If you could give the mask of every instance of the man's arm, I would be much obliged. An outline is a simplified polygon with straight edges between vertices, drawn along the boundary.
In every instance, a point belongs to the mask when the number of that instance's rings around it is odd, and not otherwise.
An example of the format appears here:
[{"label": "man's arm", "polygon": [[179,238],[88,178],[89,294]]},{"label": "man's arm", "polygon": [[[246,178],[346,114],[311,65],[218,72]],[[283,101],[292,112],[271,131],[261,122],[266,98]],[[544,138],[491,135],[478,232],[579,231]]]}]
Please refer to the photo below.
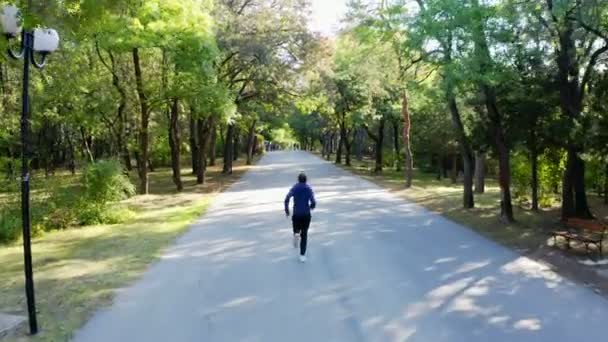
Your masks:
[{"label": "man's arm", "polygon": [[314,192],[311,187],[310,190],[310,207],[311,209],[315,209],[316,207],[316,202],[314,194]]},{"label": "man's arm", "polygon": [[292,196],[293,198],[293,189],[292,187],[286,196],[284,202],[284,207],[286,215],[289,216],[290,212],[289,211],[289,203]]}]

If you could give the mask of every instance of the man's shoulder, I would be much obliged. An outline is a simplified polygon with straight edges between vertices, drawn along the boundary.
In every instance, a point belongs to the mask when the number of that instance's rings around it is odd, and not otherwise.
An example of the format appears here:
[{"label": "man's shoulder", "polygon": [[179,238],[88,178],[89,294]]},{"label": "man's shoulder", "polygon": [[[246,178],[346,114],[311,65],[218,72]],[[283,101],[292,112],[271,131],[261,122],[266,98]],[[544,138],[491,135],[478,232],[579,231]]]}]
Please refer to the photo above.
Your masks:
[{"label": "man's shoulder", "polygon": [[297,191],[308,191],[313,189],[307,184],[303,183],[302,183],[296,183],[292,188],[292,190]]}]

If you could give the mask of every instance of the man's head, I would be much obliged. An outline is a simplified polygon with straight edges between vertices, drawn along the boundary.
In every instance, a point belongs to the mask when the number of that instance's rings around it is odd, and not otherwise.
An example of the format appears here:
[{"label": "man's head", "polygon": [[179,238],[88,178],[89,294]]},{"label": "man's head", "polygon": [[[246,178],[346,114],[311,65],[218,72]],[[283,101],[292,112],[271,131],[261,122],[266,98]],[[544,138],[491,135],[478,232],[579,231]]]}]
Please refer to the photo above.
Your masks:
[{"label": "man's head", "polygon": [[298,178],[298,182],[301,183],[306,183],[307,181],[307,177],[305,173],[303,172],[299,174]]}]

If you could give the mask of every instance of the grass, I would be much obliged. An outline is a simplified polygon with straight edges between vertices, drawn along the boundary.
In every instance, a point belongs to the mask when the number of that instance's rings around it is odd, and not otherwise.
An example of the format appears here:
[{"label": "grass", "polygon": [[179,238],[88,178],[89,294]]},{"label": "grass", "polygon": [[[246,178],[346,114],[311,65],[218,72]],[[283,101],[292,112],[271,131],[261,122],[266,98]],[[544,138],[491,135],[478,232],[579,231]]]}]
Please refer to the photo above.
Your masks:
[{"label": "grass", "polygon": [[[454,221],[464,225],[493,240],[522,253],[532,253],[550,243],[547,232],[559,224],[559,207],[546,208],[536,213],[522,206],[514,205],[514,212],[517,222],[510,224],[501,222],[499,218],[500,206],[500,191],[498,185],[491,179],[487,181],[485,194],[475,194],[475,208],[468,210],[462,209],[462,184],[452,184],[450,179],[437,180],[435,175],[415,172],[413,186],[407,190],[404,185],[404,173],[390,168],[385,169],[381,174],[373,174],[373,161],[366,159],[362,161],[353,160],[351,168],[341,164],[341,167],[354,173],[385,188],[399,196],[415,202]],[[608,219],[608,207],[602,204],[600,199],[590,194],[589,199],[595,214],[600,218]],[[584,255],[584,248],[573,251]]]},{"label": "grass", "polygon": [[[136,213],[134,218],[127,223],[116,225],[102,225],[49,233],[33,240],[33,250],[37,306],[41,331],[37,336],[31,337],[24,335],[9,337],[5,341],[67,341],[75,330],[79,328],[96,309],[110,304],[115,290],[128,285],[140,277],[150,263],[154,262],[162,253],[163,249],[188,228],[189,224],[204,212],[217,193],[237,180],[249,168],[238,162],[235,166],[233,176],[223,176],[219,167],[210,167],[206,185],[196,186],[195,178],[189,175],[183,177],[185,189],[182,193],[175,193],[170,170],[160,170],[150,175],[150,195],[137,196],[125,202]],[[0,248],[0,311],[22,315],[26,315],[23,282],[22,248],[19,244]]]}]

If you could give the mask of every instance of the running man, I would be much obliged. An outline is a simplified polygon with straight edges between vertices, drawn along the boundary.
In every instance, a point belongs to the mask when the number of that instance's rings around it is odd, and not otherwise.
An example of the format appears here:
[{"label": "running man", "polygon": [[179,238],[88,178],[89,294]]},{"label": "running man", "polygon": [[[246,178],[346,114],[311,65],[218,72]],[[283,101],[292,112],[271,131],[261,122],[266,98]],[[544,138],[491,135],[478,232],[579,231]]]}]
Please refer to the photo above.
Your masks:
[{"label": "running man", "polygon": [[298,242],[298,237],[300,240],[300,262],[306,262],[306,254],[308,231],[311,220],[311,210],[314,210],[316,206],[316,202],[314,197],[314,193],[311,187],[307,185],[307,177],[304,173],[300,173],[298,177],[298,183],[291,188],[285,199],[285,212],[287,217],[290,217],[289,204],[292,196],[294,200],[292,220],[293,226],[293,242],[294,248],[297,248]]}]

